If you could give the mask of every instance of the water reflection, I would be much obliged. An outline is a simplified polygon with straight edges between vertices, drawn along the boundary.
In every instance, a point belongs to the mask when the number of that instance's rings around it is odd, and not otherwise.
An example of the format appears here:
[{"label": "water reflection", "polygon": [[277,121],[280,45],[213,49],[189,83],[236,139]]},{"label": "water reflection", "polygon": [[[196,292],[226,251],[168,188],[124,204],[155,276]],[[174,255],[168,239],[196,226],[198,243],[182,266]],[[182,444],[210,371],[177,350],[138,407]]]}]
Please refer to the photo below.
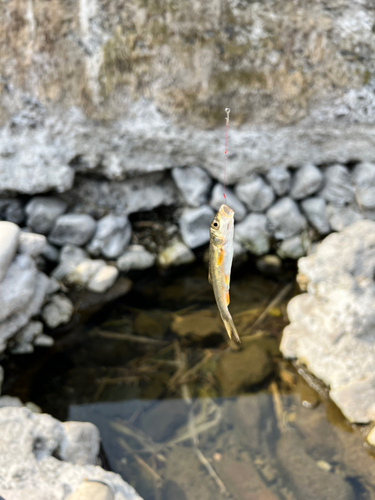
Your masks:
[{"label": "water reflection", "polygon": [[103,446],[111,469],[120,474],[137,489],[146,500],[210,500],[228,498],[241,500],[306,499],[374,499],[375,475],[372,463],[356,435],[328,423],[324,404],[312,410],[304,407],[298,394],[283,396],[278,393],[261,392],[234,398],[217,398],[149,400],[142,400],[74,405],[69,406],[69,419],[93,422],[99,427]]}]

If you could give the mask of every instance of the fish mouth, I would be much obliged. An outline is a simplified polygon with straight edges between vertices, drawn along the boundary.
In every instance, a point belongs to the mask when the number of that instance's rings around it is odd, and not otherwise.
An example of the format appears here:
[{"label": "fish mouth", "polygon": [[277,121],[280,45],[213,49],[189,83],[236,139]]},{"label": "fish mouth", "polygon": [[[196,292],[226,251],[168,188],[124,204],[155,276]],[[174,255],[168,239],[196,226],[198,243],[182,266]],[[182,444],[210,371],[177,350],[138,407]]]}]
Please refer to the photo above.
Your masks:
[{"label": "fish mouth", "polygon": [[220,212],[226,217],[233,217],[234,215],[234,211],[228,207],[229,206],[223,204],[220,208]]}]

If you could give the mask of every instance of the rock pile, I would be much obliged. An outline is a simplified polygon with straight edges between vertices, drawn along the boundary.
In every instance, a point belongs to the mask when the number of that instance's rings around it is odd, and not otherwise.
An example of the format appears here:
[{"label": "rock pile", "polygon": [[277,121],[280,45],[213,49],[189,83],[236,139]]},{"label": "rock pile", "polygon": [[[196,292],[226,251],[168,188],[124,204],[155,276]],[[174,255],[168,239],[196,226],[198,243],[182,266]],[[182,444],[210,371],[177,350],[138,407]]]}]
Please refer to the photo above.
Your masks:
[{"label": "rock pile", "polygon": [[0,409],[0,427],[2,439],[0,441],[0,495],[9,500],[63,500],[80,487],[83,482],[88,480],[101,481],[109,486],[115,500],[141,500],[133,488],[121,479],[119,475],[105,471],[97,465],[100,442],[99,430],[91,423],[71,422],[62,423],[46,414],[34,414],[28,408],[6,407]]},{"label": "rock pile", "polygon": [[284,356],[291,359],[296,358],[306,365],[311,372],[326,383],[330,388],[330,396],[351,422],[366,423],[375,419],[375,379],[374,375],[375,357],[375,284],[374,280],[375,266],[375,221],[361,220],[345,228],[341,232],[329,235],[317,247],[315,253],[300,259],[298,263],[299,274],[297,279],[307,292],[293,298],[288,305],[288,314],[291,324],[284,329],[281,347]]}]

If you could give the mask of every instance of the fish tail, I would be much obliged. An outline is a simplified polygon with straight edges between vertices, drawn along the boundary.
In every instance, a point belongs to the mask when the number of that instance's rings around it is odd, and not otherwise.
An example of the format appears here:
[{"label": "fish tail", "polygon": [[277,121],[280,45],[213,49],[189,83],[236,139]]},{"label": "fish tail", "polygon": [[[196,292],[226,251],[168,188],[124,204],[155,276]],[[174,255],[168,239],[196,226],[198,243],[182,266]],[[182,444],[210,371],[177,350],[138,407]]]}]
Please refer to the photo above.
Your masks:
[{"label": "fish tail", "polygon": [[227,318],[222,318],[223,321],[227,332],[229,337],[232,341],[236,341],[237,343],[241,343],[241,341],[232,318],[229,314]]}]

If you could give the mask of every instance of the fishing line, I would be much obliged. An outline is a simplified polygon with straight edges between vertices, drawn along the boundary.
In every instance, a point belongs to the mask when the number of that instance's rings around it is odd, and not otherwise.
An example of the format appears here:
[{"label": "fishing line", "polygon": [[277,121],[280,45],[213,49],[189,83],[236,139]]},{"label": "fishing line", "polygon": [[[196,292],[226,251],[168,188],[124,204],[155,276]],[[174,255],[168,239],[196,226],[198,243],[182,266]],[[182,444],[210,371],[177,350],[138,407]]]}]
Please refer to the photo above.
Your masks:
[{"label": "fishing line", "polygon": [[226,175],[227,155],[227,144],[228,136],[229,122],[229,118],[230,108],[225,108],[225,111],[227,115],[225,119],[226,121],[226,126],[225,143],[224,162],[224,175],[223,192],[223,196],[226,201],[225,189],[226,185]]}]

